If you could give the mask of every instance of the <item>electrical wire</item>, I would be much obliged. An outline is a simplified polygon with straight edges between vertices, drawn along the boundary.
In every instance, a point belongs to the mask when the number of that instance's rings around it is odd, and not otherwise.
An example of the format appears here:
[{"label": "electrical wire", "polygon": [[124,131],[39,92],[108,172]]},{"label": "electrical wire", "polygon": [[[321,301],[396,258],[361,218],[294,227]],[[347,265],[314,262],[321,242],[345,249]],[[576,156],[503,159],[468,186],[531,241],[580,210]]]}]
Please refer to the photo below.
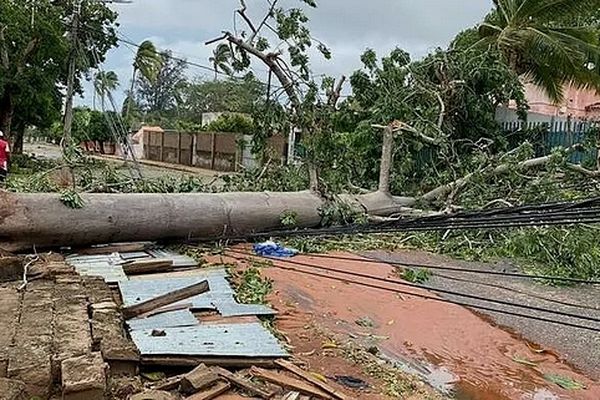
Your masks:
[{"label": "electrical wire", "polygon": [[[418,289],[427,290],[436,293],[461,297],[468,299],[487,302],[507,306],[524,309],[525,310],[542,312],[566,317],[580,319],[593,322],[600,323],[600,318],[584,316],[556,310],[552,310],[540,307],[513,303],[507,301],[494,299],[487,299],[483,297],[444,289],[437,288],[425,285],[377,277],[367,274],[351,271],[346,271],[324,267],[320,265],[301,262],[285,259],[276,259],[277,261],[299,266],[307,267],[329,272],[339,273],[355,277],[365,278],[384,283]],[[256,256],[255,254],[229,249],[229,252],[235,253],[247,256]],[[273,259],[268,257],[261,257],[267,259]]]},{"label": "electrical wire", "polygon": [[479,274],[484,275],[501,276],[530,279],[553,281],[559,281],[583,284],[600,284],[600,280],[588,280],[573,278],[555,276],[537,275],[533,275],[522,273],[516,273],[493,271],[488,271],[477,269],[462,268],[428,264],[420,263],[412,263],[392,261],[381,259],[373,259],[363,258],[359,259],[350,257],[322,254],[304,254],[307,256],[314,258],[327,259],[343,261],[352,261],[370,264],[379,264],[383,263],[395,266],[399,266],[417,268],[436,270],[457,272]]},{"label": "electrical wire", "polygon": [[[329,274],[308,271],[292,267],[287,267],[279,265],[273,265],[274,268],[296,272],[308,275],[341,282],[350,284],[354,284],[374,289],[421,298],[438,302],[457,305],[479,310],[498,313],[499,314],[507,315],[559,325],[574,328],[587,330],[595,332],[600,332],[600,328],[593,327],[569,322],[552,319],[505,310],[497,309],[485,306],[472,304],[456,300],[445,299],[434,296],[395,289],[380,286],[364,282],[333,276]],[[336,271],[341,274],[346,274],[342,271]],[[279,261],[288,262],[287,260],[277,260]]]}]

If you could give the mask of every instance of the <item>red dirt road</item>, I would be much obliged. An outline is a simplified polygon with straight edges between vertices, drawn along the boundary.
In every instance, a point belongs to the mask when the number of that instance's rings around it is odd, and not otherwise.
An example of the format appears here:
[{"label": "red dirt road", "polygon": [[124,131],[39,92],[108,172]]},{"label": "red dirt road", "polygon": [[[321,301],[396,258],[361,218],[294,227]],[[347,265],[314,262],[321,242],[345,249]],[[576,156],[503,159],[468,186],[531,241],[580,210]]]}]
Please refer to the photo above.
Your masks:
[{"label": "red dirt road", "polygon": [[[448,382],[454,380],[457,398],[494,400],[517,399],[577,399],[600,400],[600,385],[575,370],[550,351],[540,354],[534,353],[524,340],[492,324],[464,307],[394,293],[278,268],[263,269],[263,274],[273,279],[278,298],[296,305],[298,310],[312,315],[315,321],[335,333],[360,338],[367,336],[376,337],[379,350],[388,357],[401,360],[415,360],[425,365],[434,365],[442,370],[432,374],[430,378]],[[321,265],[325,268],[366,273],[373,276],[393,279],[394,269],[388,264],[367,264],[358,262],[296,256],[293,261]],[[415,293],[420,291],[360,278],[288,264],[283,260],[273,260],[276,266],[326,274],[331,277],[372,283]],[[587,389],[567,391],[544,379],[544,374],[554,374],[571,378],[584,384]],[[538,365],[533,367],[517,363],[515,359],[534,360]],[[373,326],[359,326],[355,321],[367,318]],[[239,260],[245,257],[235,254]],[[355,257],[349,253],[341,255]]]}]

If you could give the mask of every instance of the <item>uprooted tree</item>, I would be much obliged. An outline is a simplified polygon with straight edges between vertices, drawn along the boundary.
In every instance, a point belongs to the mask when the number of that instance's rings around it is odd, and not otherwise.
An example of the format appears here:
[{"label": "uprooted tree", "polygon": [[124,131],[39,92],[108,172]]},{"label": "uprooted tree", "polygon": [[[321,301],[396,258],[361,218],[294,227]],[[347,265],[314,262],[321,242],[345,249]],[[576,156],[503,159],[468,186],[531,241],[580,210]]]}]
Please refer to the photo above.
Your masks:
[{"label": "uprooted tree", "polygon": [[[549,155],[536,155],[528,145],[510,146],[494,119],[496,107],[515,99],[521,111],[526,108],[519,76],[502,59],[500,51],[493,47],[480,48],[477,32],[473,30],[461,34],[447,50],[438,50],[421,61],[412,62],[406,52],[397,49],[380,61],[372,50],[362,56],[364,67],[350,78],[354,95],[339,103],[343,80],[325,79],[321,87],[311,79],[307,51],[313,41],[306,26],[308,20],[300,8],[284,9],[277,0],[271,0],[263,18],[256,22],[249,19],[244,1],[235,13],[249,26],[246,32],[225,32],[216,42],[230,50],[219,52],[227,55],[233,71],[244,71],[255,60],[264,64],[280,84],[267,87],[266,109],[275,111],[257,124],[269,130],[269,119],[285,116],[286,123],[277,125],[278,129],[298,127],[308,151],[305,158],[309,172],[309,190],[300,192],[165,194],[82,194],[83,208],[67,208],[56,194],[0,194],[0,247],[14,250],[37,246],[82,245],[121,241],[226,237],[281,228],[283,214],[293,212],[296,227],[315,227],[322,223],[322,209],[333,201],[341,202],[370,217],[400,218],[434,212],[452,212],[461,195],[475,185],[496,180],[502,175],[533,173],[549,170],[595,178],[599,172],[569,163],[566,155],[579,149],[577,145]],[[263,31],[269,32],[287,52],[275,51]],[[420,164],[417,155],[428,148],[429,158]],[[530,139],[528,132],[520,132],[517,143]],[[329,50],[320,42],[318,48],[327,58]],[[307,6],[316,7],[314,1],[302,0]],[[391,194],[404,193],[404,197]]]}]

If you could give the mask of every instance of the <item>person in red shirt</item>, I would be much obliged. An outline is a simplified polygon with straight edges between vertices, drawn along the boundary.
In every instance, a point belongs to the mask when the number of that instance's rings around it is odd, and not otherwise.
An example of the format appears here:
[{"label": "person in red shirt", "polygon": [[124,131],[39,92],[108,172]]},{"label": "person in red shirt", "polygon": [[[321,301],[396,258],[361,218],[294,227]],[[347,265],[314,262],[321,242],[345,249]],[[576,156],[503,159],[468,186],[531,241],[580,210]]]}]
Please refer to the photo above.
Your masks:
[{"label": "person in red shirt", "polygon": [[4,135],[2,131],[0,131],[0,183],[4,181],[8,174],[8,164],[10,157],[10,147],[8,142],[4,139]]}]

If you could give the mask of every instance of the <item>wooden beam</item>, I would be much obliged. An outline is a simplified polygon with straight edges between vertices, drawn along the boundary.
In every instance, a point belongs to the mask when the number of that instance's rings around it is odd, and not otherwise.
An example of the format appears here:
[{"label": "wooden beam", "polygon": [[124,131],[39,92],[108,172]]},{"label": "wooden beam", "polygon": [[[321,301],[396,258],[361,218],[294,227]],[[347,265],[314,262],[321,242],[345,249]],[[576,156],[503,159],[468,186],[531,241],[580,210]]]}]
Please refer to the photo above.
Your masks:
[{"label": "wooden beam", "polygon": [[276,360],[275,363],[279,366],[291,372],[307,381],[328,393],[340,400],[347,400],[347,396],[340,392],[336,390],[307,372],[290,362],[285,360]]},{"label": "wooden beam", "polygon": [[209,366],[218,366],[228,368],[249,368],[253,366],[259,366],[267,368],[275,367],[274,359],[264,358],[232,357],[196,357],[152,356],[142,356],[141,361],[142,365],[150,366],[171,367],[195,367],[202,363]]},{"label": "wooden beam", "polygon": [[230,388],[230,384],[227,382],[219,382],[211,388],[209,390],[197,393],[185,399],[189,400],[210,400],[215,398],[227,392]]},{"label": "wooden beam", "polygon": [[140,315],[148,313],[154,310],[186,299],[209,291],[208,281],[205,281],[168,293],[132,306],[123,308],[122,312],[126,319],[130,319]]},{"label": "wooden beam", "polygon": [[256,367],[252,367],[251,372],[254,376],[288,389],[319,398],[326,399],[333,399],[329,394],[306,383],[289,377],[281,373],[269,371]]},{"label": "wooden beam", "polygon": [[138,243],[127,243],[113,244],[102,246],[91,247],[77,250],[78,255],[94,255],[111,254],[117,252],[138,252],[143,251],[152,244],[149,242],[140,242]]},{"label": "wooden beam", "polygon": [[123,271],[128,275],[138,275],[145,274],[171,271],[173,268],[173,260],[167,259],[143,259],[141,260],[135,260],[122,265]]},{"label": "wooden beam", "polygon": [[227,380],[232,384],[242,389],[252,395],[260,397],[260,398],[269,399],[273,397],[275,393],[271,392],[267,392],[251,381],[235,374],[223,368],[215,366],[215,367],[210,368],[214,371],[220,376]]}]

